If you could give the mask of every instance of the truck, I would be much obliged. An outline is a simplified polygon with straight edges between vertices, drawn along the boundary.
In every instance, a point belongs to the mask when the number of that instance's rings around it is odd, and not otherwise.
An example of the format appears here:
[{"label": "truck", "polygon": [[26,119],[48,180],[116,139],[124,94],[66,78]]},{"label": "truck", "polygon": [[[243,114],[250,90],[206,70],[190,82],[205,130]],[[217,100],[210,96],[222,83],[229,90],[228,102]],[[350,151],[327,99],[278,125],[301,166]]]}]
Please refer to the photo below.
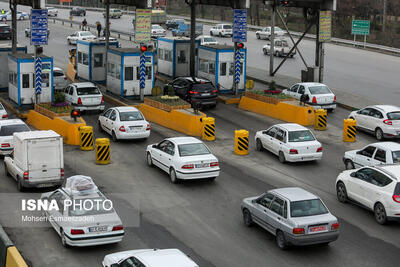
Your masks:
[{"label": "truck", "polygon": [[[283,39],[275,39],[274,42],[274,56],[281,57],[286,57],[286,56],[290,51],[292,48],[293,47],[289,46],[287,40]],[[263,46],[263,51],[264,55],[268,55],[270,53],[271,47],[270,49],[271,44],[270,41],[269,43]],[[289,57],[293,57],[296,53],[296,52],[295,48],[290,54]]]},{"label": "truck", "polygon": [[40,187],[47,187],[58,186],[62,184],[64,179],[63,140],[61,136],[52,130],[46,131],[35,131],[14,133],[13,137],[14,145],[14,151],[11,155],[4,158],[4,167],[6,175],[14,178],[17,183],[17,187],[19,191],[24,191],[25,188]]},{"label": "truck", "polygon": [[[182,36],[186,37],[190,37],[190,29],[191,25],[189,24],[180,24],[178,27],[178,28],[172,30],[172,35],[174,36],[178,36],[182,37]],[[197,37],[203,34],[203,25],[201,24],[196,24],[195,31],[195,36]]]}]

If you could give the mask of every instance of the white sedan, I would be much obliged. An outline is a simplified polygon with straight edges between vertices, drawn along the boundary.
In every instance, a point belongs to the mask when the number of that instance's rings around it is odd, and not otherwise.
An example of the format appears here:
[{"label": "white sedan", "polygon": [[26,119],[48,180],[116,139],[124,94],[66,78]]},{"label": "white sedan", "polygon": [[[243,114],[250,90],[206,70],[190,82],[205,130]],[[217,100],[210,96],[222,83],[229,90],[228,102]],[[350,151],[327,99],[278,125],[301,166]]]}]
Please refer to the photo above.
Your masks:
[{"label": "white sedan", "polygon": [[96,35],[95,35],[89,31],[78,31],[72,34],[67,37],[67,43],[70,45],[75,44],[76,46],[77,42],[77,41],[81,41],[84,40],[88,41],[97,39]]},{"label": "white sedan", "polygon": [[265,149],[279,156],[279,160],[283,163],[287,161],[291,162],[321,160],[322,156],[322,145],[317,140],[310,130],[298,124],[292,123],[288,123],[284,124],[278,124],[273,126],[266,130],[258,131],[255,136],[256,148],[259,152]]},{"label": "white sedan", "polygon": [[161,37],[165,37],[166,35],[166,30],[161,26],[157,24],[153,24],[151,27],[151,37],[154,38]]},{"label": "white sedan", "polygon": [[200,40],[200,44],[203,45],[218,45],[218,42],[214,37],[210,36],[200,36],[196,38],[196,40]]},{"label": "white sedan", "polygon": [[124,106],[125,107],[115,107],[109,109],[99,116],[98,123],[100,131],[104,131],[111,135],[114,142],[120,139],[137,139],[148,138],[150,135],[150,124],[145,119],[143,115],[137,108]]},{"label": "white sedan", "polygon": [[3,120],[0,120],[0,155],[8,155],[12,153],[14,148],[14,143],[13,134],[17,132],[23,132],[30,131],[30,129],[22,120],[18,119],[7,119]]},{"label": "white sedan", "polygon": [[8,119],[8,114],[6,110],[2,104],[1,102],[0,105],[0,114],[1,118],[0,119]]},{"label": "white sedan", "polygon": [[[8,11],[8,12],[2,15],[0,15],[0,20],[5,22],[6,21],[11,21],[12,19],[12,15],[11,11]],[[17,20],[22,20],[29,19],[29,15],[27,13],[19,11],[17,11]]]},{"label": "white sedan", "polygon": [[116,243],[122,241],[124,234],[124,228],[120,219],[113,207],[111,200],[107,199],[98,189],[91,178],[86,176],[76,175],[66,179],[65,186],[54,191],[42,194],[41,199],[46,200],[50,203],[57,202],[57,208],[49,209],[45,211],[45,216],[55,230],[60,235],[62,245],[66,247],[71,246],[76,246],[80,247]]},{"label": "white sedan", "polygon": [[158,267],[162,266],[167,267],[167,266],[180,267],[198,267],[198,265],[181,251],[177,249],[140,249],[136,250],[133,250],[114,253],[105,256],[101,266],[106,267],[138,267],[136,266],[145,267]]},{"label": "white sedan", "polygon": [[169,174],[172,183],[176,183],[181,179],[199,179],[208,178],[213,181],[219,175],[220,171],[218,159],[213,155],[208,147],[201,141],[193,137],[175,137],[173,138],[168,138],[157,144],[152,144],[147,147],[146,154],[147,164],[151,166],[155,165]]},{"label": "white sedan", "polygon": [[[271,35],[271,31],[272,27],[266,27],[258,31],[256,31],[256,38],[259,39],[269,39]],[[285,35],[285,33],[281,28],[277,27],[275,27],[274,30],[274,36],[281,37]]]}]

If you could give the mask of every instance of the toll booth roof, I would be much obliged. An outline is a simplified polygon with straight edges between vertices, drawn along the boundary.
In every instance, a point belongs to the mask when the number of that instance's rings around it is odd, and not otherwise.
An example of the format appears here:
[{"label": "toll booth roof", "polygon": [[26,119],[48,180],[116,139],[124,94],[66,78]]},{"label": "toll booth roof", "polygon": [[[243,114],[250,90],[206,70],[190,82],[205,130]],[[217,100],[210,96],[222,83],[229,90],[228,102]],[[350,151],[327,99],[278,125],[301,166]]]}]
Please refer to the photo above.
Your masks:
[{"label": "toll booth roof", "polygon": [[[0,46],[0,50],[9,49],[13,48],[12,47],[11,43],[1,43]],[[27,46],[23,46],[19,44],[18,43],[17,48],[24,48]]]},{"label": "toll booth roof", "polygon": [[205,47],[217,50],[217,49],[224,50],[234,50],[234,46],[228,45],[224,45],[218,44],[216,45],[203,45],[201,46]]},{"label": "toll booth roof", "polygon": [[[32,59],[34,58],[34,54],[17,53],[12,53],[14,54],[9,54],[13,57],[19,59]],[[43,54],[39,57],[44,58],[52,58]]]},{"label": "toll booth roof", "polygon": [[139,53],[141,52],[139,48],[131,47],[127,48],[110,48],[108,49],[118,54],[131,53]]},{"label": "toll booth roof", "polygon": [[175,40],[182,41],[190,41],[190,38],[186,37],[173,36],[169,36],[167,37],[159,37],[159,39]]}]

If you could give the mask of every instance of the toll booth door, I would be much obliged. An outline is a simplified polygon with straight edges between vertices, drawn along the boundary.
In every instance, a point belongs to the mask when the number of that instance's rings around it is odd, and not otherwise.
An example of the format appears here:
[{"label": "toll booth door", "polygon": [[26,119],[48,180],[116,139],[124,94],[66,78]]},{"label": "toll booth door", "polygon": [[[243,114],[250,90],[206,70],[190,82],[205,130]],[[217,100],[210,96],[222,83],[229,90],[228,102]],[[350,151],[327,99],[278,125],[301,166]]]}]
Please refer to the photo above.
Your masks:
[{"label": "toll booth door", "polygon": [[178,46],[177,44],[176,49],[177,50],[176,53],[176,76],[187,76],[190,74],[189,57],[189,46]]}]

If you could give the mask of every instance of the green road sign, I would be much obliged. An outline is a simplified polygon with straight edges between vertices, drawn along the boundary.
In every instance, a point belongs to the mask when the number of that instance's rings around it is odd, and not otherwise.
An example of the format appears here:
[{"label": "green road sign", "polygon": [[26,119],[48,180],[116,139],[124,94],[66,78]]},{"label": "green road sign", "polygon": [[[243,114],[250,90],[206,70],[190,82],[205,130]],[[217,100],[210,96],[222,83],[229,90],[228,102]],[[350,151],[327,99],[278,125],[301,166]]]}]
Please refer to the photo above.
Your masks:
[{"label": "green road sign", "polygon": [[352,23],[352,34],[355,35],[369,35],[370,33],[370,21],[366,20],[353,20]]}]

